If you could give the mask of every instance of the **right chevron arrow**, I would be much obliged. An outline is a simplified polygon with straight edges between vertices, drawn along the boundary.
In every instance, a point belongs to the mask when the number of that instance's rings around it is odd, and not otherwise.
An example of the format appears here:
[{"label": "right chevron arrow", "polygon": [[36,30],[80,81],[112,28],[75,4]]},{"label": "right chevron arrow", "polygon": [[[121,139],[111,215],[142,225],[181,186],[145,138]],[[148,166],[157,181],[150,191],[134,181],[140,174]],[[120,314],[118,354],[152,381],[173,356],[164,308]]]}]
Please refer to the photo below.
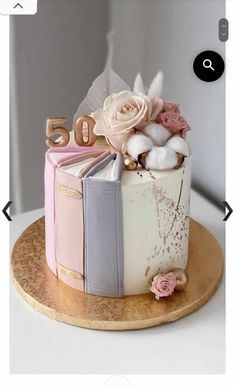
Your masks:
[{"label": "right chevron arrow", "polygon": [[228,201],[223,201],[223,205],[224,205],[227,210],[228,208],[228,212],[224,218],[223,221],[227,221],[230,216],[233,212],[233,210],[227,202]]}]

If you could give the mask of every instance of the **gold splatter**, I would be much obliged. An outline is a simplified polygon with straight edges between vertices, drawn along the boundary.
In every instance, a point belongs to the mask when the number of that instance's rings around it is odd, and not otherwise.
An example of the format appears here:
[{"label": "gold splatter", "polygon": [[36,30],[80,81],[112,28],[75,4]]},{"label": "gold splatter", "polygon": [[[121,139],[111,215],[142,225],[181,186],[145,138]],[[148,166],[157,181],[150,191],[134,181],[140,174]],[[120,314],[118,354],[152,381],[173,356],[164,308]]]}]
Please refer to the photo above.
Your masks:
[{"label": "gold splatter", "polygon": [[145,276],[146,278],[150,270],[150,266],[147,266],[145,270]]}]

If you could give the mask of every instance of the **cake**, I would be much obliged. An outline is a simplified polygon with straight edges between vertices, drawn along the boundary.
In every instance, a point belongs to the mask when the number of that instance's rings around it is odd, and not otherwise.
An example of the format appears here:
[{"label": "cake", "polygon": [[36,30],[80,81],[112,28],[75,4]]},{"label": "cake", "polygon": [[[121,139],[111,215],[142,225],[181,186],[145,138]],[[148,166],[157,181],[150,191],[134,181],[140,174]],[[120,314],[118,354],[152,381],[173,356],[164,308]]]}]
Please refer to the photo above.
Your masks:
[{"label": "cake", "polygon": [[[187,270],[189,227],[190,175],[190,148],[185,138],[189,127],[177,104],[165,101],[160,96],[163,78],[161,71],[156,75],[147,92],[144,87],[141,75],[137,74],[133,92],[114,72],[114,82],[106,93],[99,92],[99,87],[107,74],[107,67],[103,74],[95,81],[74,117],[74,130],[70,133],[61,125],[66,121],[59,119],[47,121],[47,132],[49,149],[46,154],[45,167],[45,223],[46,257],[49,268],[58,279],[75,289],[91,295],[113,297],[118,297],[144,294],[152,292],[157,300],[172,295],[175,290],[184,290],[188,281]],[[101,137],[106,140],[106,147],[95,140]],[[62,136],[57,140],[51,140],[55,132]]]}]

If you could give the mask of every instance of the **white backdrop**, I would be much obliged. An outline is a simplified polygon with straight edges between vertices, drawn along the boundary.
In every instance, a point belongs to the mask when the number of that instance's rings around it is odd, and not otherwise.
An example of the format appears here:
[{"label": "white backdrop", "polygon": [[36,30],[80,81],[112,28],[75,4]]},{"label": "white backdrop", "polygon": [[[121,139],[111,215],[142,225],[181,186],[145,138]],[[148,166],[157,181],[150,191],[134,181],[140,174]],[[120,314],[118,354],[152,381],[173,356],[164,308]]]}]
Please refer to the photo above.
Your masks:
[{"label": "white backdrop", "polygon": [[18,213],[42,207],[44,203],[44,188],[43,184],[44,156],[46,150],[45,139],[45,123],[47,117],[64,116],[68,118],[68,128],[72,127],[72,119],[79,103],[85,95],[89,86],[93,80],[103,69],[106,53],[105,35],[108,29],[108,4],[106,0],[38,0],[38,14],[34,16],[17,16],[11,17],[11,198],[14,205],[13,212]]},{"label": "white backdrop", "polygon": [[164,71],[165,77],[164,96],[171,100],[180,103],[182,111],[193,127],[189,137],[193,152],[193,185],[215,202],[220,203],[224,198],[224,177],[225,173],[224,158],[224,115],[225,81],[224,77],[213,83],[205,83],[196,78],[192,69],[193,59],[201,50],[212,49],[224,56],[225,45],[218,40],[218,20],[224,16],[224,0],[218,0],[59,0],[39,0],[38,14],[34,16],[16,16],[11,18],[11,198],[14,204],[13,212],[18,213],[43,206],[43,176],[45,145],[45,121],[48,116],[68,116],[68,127],[71,127],[72,117],[93,79],[102,71],[106,55],[105,33],[111,28],[116,29],[115,44],[114,69],[131,85],[137,72],[141,71],[147,86],[159,68]]},{"label": "white backdrop", "polygon": [[116,31],[115,40],[115,56],[114,60],[115,68],[119,74],[132,84],[137,71],[141,72],[147,85],[159,69],[163,70],[165,77],[163,96],[180,104],[182,112],[190,123],[192,129],[188,137],[193,151],[193,186],[218,204],[224,200],[225,190],[225,75],[216,82],[209,83],[200,81],[193,72],[193,60],[198,53],[205,50],[213,50],[225,57],[225,43],[220,42],[218,38],[218,19],[225,17],[224,0],[121,0],[111,2],[111,24]]}]

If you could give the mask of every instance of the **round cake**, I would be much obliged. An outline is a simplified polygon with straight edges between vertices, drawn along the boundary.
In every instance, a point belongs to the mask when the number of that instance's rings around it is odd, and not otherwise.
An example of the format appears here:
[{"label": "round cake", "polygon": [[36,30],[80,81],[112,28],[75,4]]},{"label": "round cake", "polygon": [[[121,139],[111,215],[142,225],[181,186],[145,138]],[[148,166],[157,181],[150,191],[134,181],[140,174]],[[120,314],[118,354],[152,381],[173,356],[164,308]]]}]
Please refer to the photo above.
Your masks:
[{"label": "round cake", "polygon": [[[136,76],[133,93],[111,68],[107,67],[101,75],[94,82],[74,117],[73,131],[69,132],[63,126],[67,120],[63,118],[48,119],[47,124],[47,143],[50,148],[46,153],[45,174],[45,223],[46,257],[48,265],[59,280],[76,289],[92,295],[115,297],[144,294],[151,291],[157,300],[172,295],[175,290],[184,290],[188,281],[186,269],[188,257],[190,178],[190,149],[186,139],[186,133],[190,129],[186,119],[182,116],[178,105],[160,98],[163,77],[161,72],[154,78],[147,91],[140,74]],[[105,138],[106,147],[100,146],[98,138]],[[112,81],[106,84],[109,71]],[[52,139],[55,134],[61,135],[56,141]]]},{"label": "round cake", "polygon": [[[190,158],[185,158],[183,164],[177,170],[163,171],[149,171],[139,167],[132,171],[125,170],[122,166],[120,181],[113,180],[112,173],[114,159],[110,162],[93,177],[91,181],[95,184],[109,184],[103,188],[95,185],[89,194],[89,187],[85,189],[85,175],[96,165],[112,155],[104,149],[77,147],[73,148],[49,149],[46,155],[45,183],[46,255],[49,267],[62,281],[76,289],[97,295],[112,296],[130,295],[147,293],[153,276],[159,273],[166,273],[175,268],[186,268],[188,255],[189,213],[190,181]],[[84,189],[87,195],[92,194],[86,205],[91,203],[91,208],[85,207]]]}]

